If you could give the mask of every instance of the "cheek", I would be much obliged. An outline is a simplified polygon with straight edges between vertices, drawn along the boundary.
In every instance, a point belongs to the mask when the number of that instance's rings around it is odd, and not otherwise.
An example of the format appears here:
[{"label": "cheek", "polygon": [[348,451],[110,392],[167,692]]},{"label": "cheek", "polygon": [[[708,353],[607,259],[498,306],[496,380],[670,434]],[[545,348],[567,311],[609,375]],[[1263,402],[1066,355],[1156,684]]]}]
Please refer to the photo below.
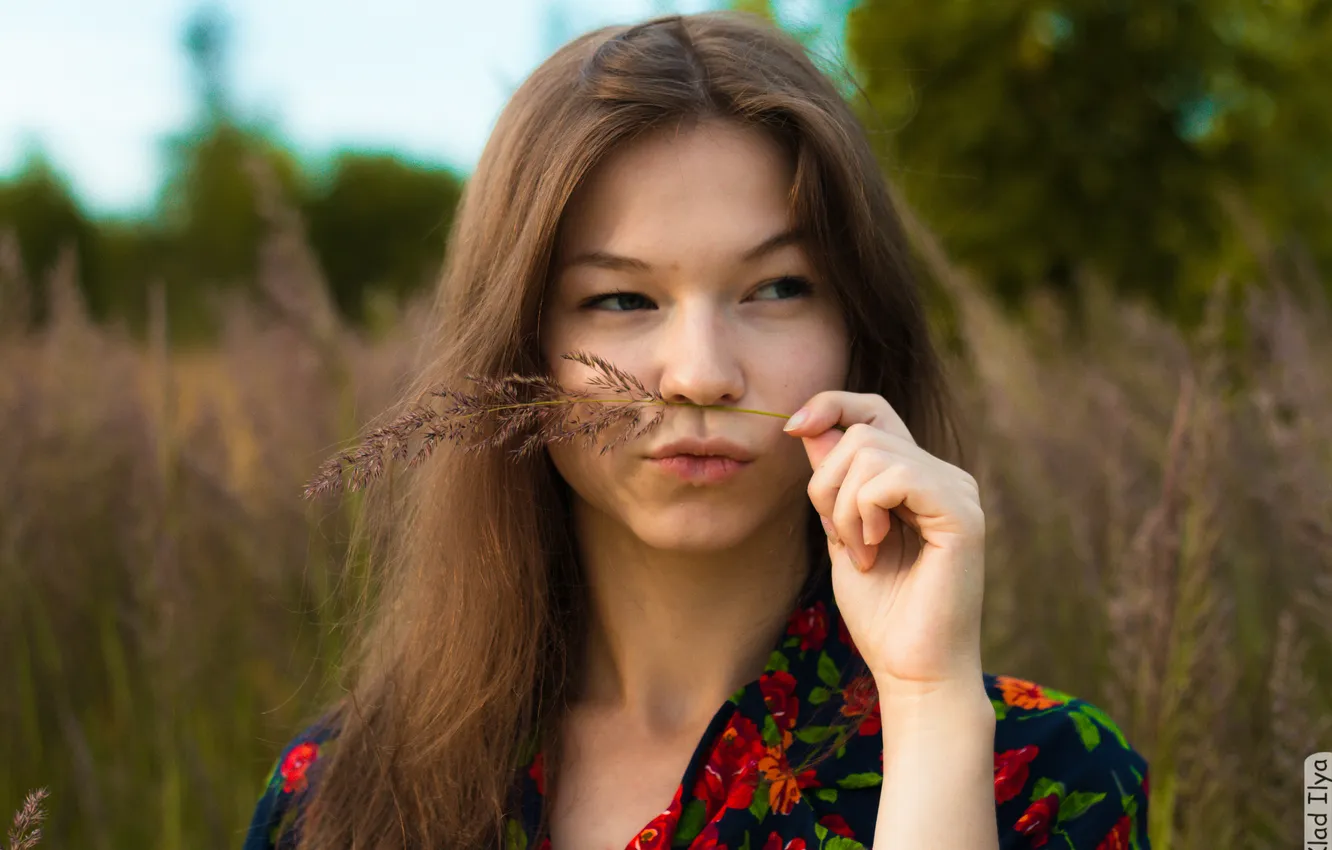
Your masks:
[{"label": "cheek", "polygon": [[561,443],[547,446],[547,451],[555,468],[574,493],[586,501],[606,509],[619,497],[616,482],[624,473],[617,465],[624,462],[616,456],[618,449],[599,456],[599,448],[585,449],[581,439],[572,443]]}]

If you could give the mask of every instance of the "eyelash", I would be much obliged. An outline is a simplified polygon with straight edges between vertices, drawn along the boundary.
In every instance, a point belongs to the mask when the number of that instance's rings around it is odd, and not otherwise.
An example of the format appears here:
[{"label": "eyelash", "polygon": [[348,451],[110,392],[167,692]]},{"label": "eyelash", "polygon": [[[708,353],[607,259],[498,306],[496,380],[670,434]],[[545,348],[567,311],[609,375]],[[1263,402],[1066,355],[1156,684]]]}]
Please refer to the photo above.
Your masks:
[{"label": "eyelash", "polygon": [[[781,283],[793,283],[797,285],[798,297],[808,297],[813,291],[813,286],[806,278],[796,275],[785,275],[765,283],[761,288]],[[613,291],[592,296],[582,301],[580,305],[580,309],[592,309],[600,300],[626,295],[641,295],[641,293],[623,290],[615,290]],[[608,312],[634,312],[631,310],[618,310]],[[780,300],[797,300],[795,299],[775,299]]]}]

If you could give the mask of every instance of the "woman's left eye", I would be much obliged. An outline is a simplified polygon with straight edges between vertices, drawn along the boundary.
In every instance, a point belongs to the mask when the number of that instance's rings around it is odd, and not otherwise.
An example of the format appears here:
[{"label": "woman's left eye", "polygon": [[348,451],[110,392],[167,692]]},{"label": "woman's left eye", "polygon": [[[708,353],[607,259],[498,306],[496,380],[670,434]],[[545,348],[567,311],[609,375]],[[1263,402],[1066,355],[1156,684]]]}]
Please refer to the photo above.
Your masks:
[{"label": "woman's left eye", "polygon": [[809,294],[813,288],[808,280],[799,276],[783,276],[765,284],[761,289],[777,286],[783,284],[795,290],[797,296],[801,296]]},{"label": "woman's left eye", "polygon": [[[812,292],[814,286],[805,278],[800,276],[788,275],[777,278],[762,285],[759,290],[774,288],[786,287],[788,291],[793,291],[794,297],[804,297]],[[650,302],[651,301],[640,293],[618,290],[617,291],[600,294],[590,297],[582,302],[581,306],[585,308],[593,307],[604,300],[628,297]],[[791,298],[778,298],[776,299],[758,299],[761,300],[791,300]],[[612,312],[628,312],[632,310],[615,310]]]}]

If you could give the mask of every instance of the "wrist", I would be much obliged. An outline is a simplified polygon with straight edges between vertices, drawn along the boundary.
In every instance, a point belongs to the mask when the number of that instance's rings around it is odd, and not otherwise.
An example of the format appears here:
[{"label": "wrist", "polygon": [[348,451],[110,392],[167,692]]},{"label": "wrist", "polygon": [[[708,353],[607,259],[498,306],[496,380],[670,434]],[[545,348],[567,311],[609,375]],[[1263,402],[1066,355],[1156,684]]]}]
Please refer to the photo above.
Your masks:
[{"label": "wrist", "polygon": [[971,740],[989,739],[992,744],[996,722],[995,712],[981,677],[977,676],[974,681],[932,684],[928,686],[903,688],[896,684],[886,689],[880,687],[879,698],[884,737],[918,737],[929,732],[942,732],[948,735]]}]

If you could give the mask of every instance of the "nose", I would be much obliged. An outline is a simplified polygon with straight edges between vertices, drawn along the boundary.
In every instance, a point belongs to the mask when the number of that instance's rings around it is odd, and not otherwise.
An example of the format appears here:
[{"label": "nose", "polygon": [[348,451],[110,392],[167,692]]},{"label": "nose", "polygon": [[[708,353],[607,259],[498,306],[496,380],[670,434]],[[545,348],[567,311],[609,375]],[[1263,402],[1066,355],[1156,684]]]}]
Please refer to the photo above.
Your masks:
[{"label": "nose", "polygon": [[744,395],[745,381],[739,335],[721,310],[705,298],[681,301],[654,341],[657,362],[661,364],[660,392],[665,399],[672,402],[688,402],[701,405],[734,404]]}]

